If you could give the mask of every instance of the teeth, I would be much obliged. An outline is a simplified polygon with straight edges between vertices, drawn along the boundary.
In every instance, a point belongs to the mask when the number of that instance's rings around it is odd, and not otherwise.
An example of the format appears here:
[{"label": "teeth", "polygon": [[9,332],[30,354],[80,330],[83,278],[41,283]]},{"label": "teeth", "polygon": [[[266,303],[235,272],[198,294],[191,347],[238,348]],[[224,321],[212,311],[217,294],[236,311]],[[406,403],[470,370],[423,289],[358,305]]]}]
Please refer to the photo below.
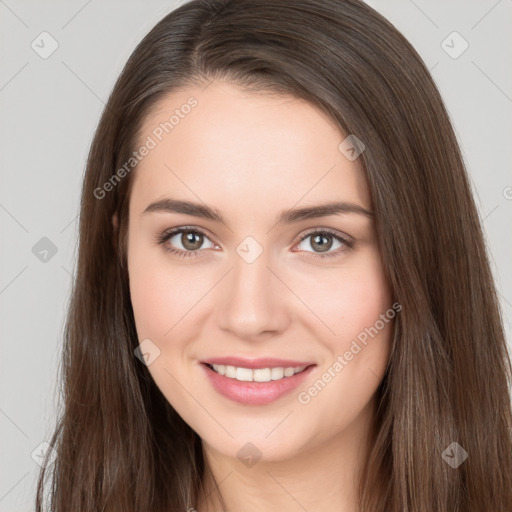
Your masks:
[{"label": "teeth", "polygon": [[280,367],[276,368],[272,368],[271,371],[271,379],[274,380],[278,380],[283,378],[284,374],[284,368]]},{"label": "teeth", "polygon": [[252,369],[227,365],[222,365],[214,364],[212,366],[214,371],[221,375],[241,381],[246,382],[266,382],[283,379],[283,378],[290,377],[297,373],[302,372],[307,366],[295,367],[285,367]]},{"label": "teeth", "polygon": [[225,376],[231,378],[236,378],[236,368],[233,366],[225,366]]},{"label": "teeth", "polygon": [[266,368],[262,369],[255,369],[251,372],[253,372],[253,381],[260,382],[267,382],[271,381],[271,369],[269,368]]},{"label": "teeth", "polygon": [[237,367],[236,370],[235,379],[241,381],[252,381],[253,379],[253,370],[250,369]]}]

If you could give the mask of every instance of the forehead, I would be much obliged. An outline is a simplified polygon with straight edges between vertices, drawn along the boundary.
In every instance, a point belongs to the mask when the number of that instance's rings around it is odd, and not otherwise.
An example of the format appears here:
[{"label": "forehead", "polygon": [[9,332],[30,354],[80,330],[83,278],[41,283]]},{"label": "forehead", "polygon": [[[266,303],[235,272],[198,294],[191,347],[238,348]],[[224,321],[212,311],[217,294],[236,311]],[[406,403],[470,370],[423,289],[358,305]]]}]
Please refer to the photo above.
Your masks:
[{"label": "forehead", "polygon": [[330,117],[307,102],[291,96],[248,92],[240,87],[229,83],[212,82],[205,88],[193,86],[174,91],[161,100],[146,117],[139,131],[137,149],[148,146],[134,172],[131,202],[141,212],[147,203],[167,194],[193,200],[201,199],[209,204],[251,208],[289,207],[300,201],[305,204],[319,200],[343,200],[357,202],[369,207],[366,180],[358,162],[348,160],[338,147],[346,137]]}]

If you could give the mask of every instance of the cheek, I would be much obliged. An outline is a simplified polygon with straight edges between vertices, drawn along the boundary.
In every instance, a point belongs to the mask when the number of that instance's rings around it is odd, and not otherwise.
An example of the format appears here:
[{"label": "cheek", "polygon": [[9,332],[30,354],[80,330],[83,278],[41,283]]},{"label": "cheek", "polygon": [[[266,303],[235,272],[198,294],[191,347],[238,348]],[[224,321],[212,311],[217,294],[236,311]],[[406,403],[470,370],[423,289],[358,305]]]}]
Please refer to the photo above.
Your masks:
[{"label": "cheek", "polygon": [[[392,295],[377,251],[368,251],[351,264],[339,269],[335,278],[326,279],[316,283],[309,305],[314,312],[315,331],[318,339],[326,351],[319,374],[325,376],[316,388],[323,391],[313,407],[324,407],[326,403],[338,403],[347,414],[343,421],[357,414],[361,407],[370,400],[383,376],[389,359],[395,311],[392,307]],[[332,421],[336,423],[337,419],[333,416]]]},{"label": "cheek", "polygon": [[312,298],[314,312],[330,327],[330,332],[324,325],[317,323],[318,339],[326,350],[321,366],[314,379],[304,387],[298,397],[299,403],[303,405],[303,419],[314,431],[321,430],[326,438],[334,432],[344,429],[357,417],[370,402],[382,379],[389,359],[394,319],[397,313],[392,307],[392,296],[378,257],[360,259],[351,269],[344,268],[339,277],[320,284]]},{"label": "cheek", "polygon": [[130,294],[139,341],[146,338],[153,339],[162,349],[162,342],[166,339],[166,335],[176,322],[180,311],[184,293],[188,292],[183,284],[178,271],[165,264],[165,255],[163,256],[153,248],[133,238],[133,243],[129,244],[128,253],[128,268],[130,288]]},{"label": "cheek", "polygon": [[[342,267],[326,277],[313,283],[309,280],[303,283],[302,295],[309,298],[308,305],[315,314],[326,326],[322,326],[323,339],[327,340],[332,349],[338,351],[343,350],[350,341],[379,321],[381,314],[385,314],[392,304],[392,296],[382,266],[379,255],[376,251],[368,251],[354,260],[353,264]],[[310,292],[305,295],[307,286]]]},{"label": "cheek", "polygon": [[184,271],[184,267],[171,262],[170,258],[161,247],[155,248],[135,240],[128,250],[128,268],[130,287],[130,293],[137,331],[140,339],[145,338],[154,338],[159,344],[165,342],[189,318],[188,313],[206,292],[209,285],[208,280],[199,271],[191,275],[190,272]]},{"label": "cheek", "polygon": [[132,274],[130,278],[130,291],[136,326],[139,337],[152,338],[163,348],[168,346],[171,339],[176,339],[178,333],[186,326],[191,329],[190,321],[200,309],[194,307],[207,290],[206,285],[199,288],[190,286],[190,281],[186,276],[175,271],[169,272],[162,272],[155,266]]},{"label": "cheek", "polygon": [[195,306],[206,292],[206,285],[191,287],[191,275],[183,271],[177,266],[173,267],[165,262],[165,258],[152,257],[144,258],[144,250],[133,249],[128,265],[130,280],[130,293],[139,343],[148,338],[158,347],[159,354],[147,368],[156,384],[170,403],[187,419],[193,408],[188,394],[179,382],[187,382],[187,390],[194,395],[199,394],[188,374],[190,370],[185,360],[188,353],[188,340],[196,338],[199,334],[201,323],[198,319],[199,308]]},{"label": "cheek", "polygon": [[170,275],[162,274],[158,266],[144,258],[143,251],[133,250],[130,255],[128,266],[131,300],[138,334],[140,338],[159,338],[172,326],[170,313],[173,309],[172,299],[174,287],[169,287]]}]

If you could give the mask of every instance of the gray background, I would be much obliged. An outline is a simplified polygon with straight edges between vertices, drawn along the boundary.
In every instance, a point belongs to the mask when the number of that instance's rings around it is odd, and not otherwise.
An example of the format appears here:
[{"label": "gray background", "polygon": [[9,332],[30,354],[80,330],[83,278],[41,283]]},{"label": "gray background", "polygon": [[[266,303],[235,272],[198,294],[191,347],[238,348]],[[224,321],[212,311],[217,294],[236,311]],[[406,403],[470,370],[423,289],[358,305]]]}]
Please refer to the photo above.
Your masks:
[{"label": "gray background", "polygon": [[[182,2],[170,1],[46,1],[0,0],[0,139],[2,143],[0,155],[0,348],[0,512],[33,511],[33,497],[38,469],[36,448],[50,437],[55,419],[58,384],[56,380],[64,319],[74,268],[79,193],[87,152],[102,109],[115,80],[136,44],[158,20]],[[486,232],[503,309],[504,321],[510,343],[512,303],[511,237],[509,233],[512,217],[512,141],[511,0],[434,1],[420,0],[368,0],[369,4],[381,12],[413,43],[432,72],[450,112],[468,166]],[[45,60],[30,46],[34,39],[40,51],[50,49],[50,40],[38,36],[46,30],[59,45],[56,51]],[[456,58],[465,43],[458,35],[448,37],[455,30],[470,46]],[[48,238],[58,252],[39,252],[49,247]]]}]

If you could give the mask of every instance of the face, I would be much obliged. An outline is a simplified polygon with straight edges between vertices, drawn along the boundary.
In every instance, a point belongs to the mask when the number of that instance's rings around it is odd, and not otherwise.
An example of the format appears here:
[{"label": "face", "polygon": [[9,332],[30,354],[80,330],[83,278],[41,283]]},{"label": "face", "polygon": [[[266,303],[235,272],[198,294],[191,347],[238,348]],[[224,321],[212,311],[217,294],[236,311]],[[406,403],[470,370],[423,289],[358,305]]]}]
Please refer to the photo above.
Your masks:
[{"label": "face", "polygon": [[[258,450],[261,457],[270,460],[286,459],[344,435],[365,416],[388,363],[394,311],[379,252],[367,185],[357,159],[351,161],[338,147],[345,138],[331,119],[307,103],[292,97],[247,92],[233,84],[213,82],[206,89],[191,87],[171,93],[144,119],[137,148],[149,148],[130,178],[134,179],[129,208],[128,263],[131,297],[139,341],[148,355],[148,370],[167,400],[211,449],[228,456],[240,456],[240,450]],[[319,206],[337,202],[338,210],[319,210]]]}]

